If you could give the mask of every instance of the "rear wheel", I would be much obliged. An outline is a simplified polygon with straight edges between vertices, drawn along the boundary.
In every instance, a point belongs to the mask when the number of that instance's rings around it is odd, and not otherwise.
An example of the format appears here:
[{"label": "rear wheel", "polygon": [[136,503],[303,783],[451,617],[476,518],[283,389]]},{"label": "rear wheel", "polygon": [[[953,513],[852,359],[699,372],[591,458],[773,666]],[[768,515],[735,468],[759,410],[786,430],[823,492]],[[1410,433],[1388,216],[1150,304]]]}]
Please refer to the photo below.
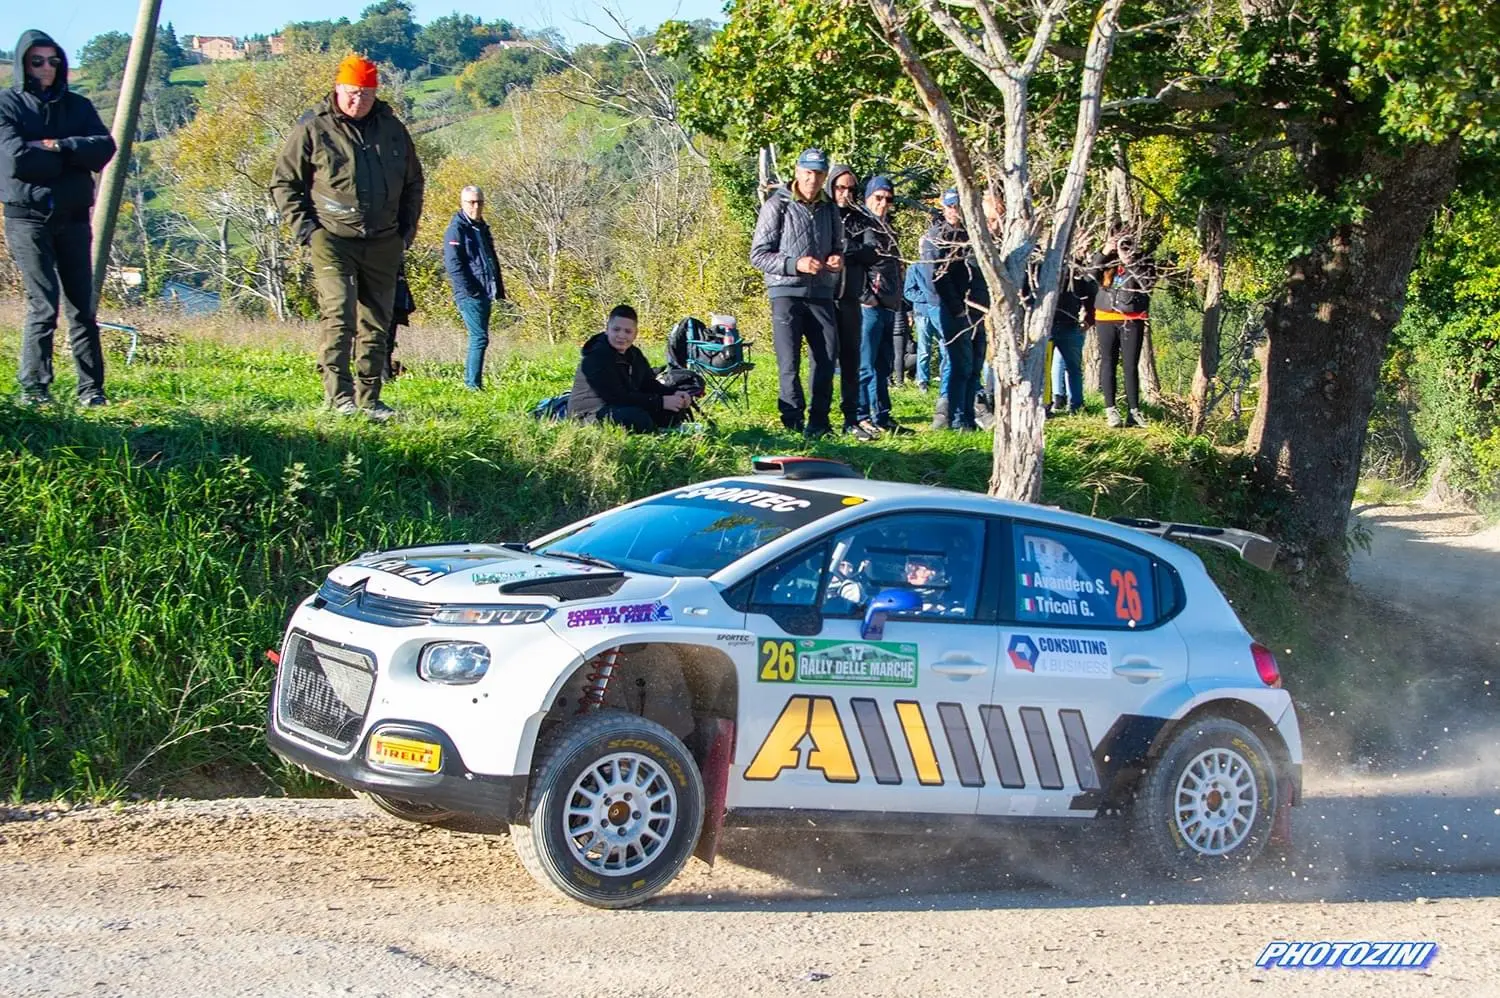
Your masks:
[{"label": "rear wheel", "polygon": [[601,908],[621,908],[641,903],[672,881],[694,851],[703,820],[704,792],[696,762],[681,741],[660,725],[632,714],[604,710],[559,728],[539,750],[525,824],[512,826],[511,836],[523,865],[539,882],[572,898]]},{"label": "rear wheel", "polygon": [[457,817],[456,812],[433,805],[415,802],[366,791],[358,794],[383,811],[403,820],[419,823],[430,824],[444,821]]},{"label": "rear wheel", "polygon": [[1256,734],[1240,723],[1223,718],[1207,717],[1190,722],[1173,738],[1137,790],[1133,813],[1133,833],[1152,865],[1170,876],[1191,876],[1238,871],[1247,867],[1260,856],[1270,837],[1277,797],[1276,775],[1270,751]]}]

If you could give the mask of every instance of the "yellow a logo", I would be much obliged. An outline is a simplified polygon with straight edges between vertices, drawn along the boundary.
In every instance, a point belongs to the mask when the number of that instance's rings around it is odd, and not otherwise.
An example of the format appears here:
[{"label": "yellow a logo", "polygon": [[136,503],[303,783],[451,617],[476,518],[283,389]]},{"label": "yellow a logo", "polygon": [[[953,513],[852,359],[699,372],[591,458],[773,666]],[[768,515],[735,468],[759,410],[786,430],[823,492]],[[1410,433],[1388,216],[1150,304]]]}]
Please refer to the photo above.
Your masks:
[{"label": "yellow a logo", "polygon": [[859,777],[835,703],[831,697],[798,695],[790,698],[744,774],[746,780],[773,781],[786,769],[796,769],[803,763],[799,745],[809,737],[812,744],[806,759],[807,768],[820,771],[829,782],[842,783],[858,782]]}]

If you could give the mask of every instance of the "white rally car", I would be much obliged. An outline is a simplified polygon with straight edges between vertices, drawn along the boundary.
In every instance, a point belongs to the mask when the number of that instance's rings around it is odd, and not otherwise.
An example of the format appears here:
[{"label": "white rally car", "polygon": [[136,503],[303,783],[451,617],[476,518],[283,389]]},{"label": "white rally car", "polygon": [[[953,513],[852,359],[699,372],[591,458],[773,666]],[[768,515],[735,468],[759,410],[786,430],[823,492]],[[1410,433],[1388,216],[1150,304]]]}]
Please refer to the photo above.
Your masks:
[{"label": "white rally car", "polygon": [[1094,820],[1135,836],[1141,855],[1168,874],[1237,870],[1257,857],[1300,792],[1302,753],[1297,718],[1270,651],[1254,643],[1195,555],[1164,537],[1192,536],[1230,546],[1257,564],[1275,556],[1271,542],[1241,531],[1142,521],[1116,523],[961,491],[868,480],[845,465],[818,458],[758,458],[754,474],[678,488],[587,518],[527,544],[446,545],[368,555],[341,566],[294,612],[281,649],[268,726],[269,745],[284,758],[362,793],[401,818],[434,822],[458,813],[506,822],[524,864],[543,884],[602,908],[634,905],[665,887],[694,852],[711,862],[721,827],[794,820],[881,830],[950,828],[961,833],[992,822]]}]

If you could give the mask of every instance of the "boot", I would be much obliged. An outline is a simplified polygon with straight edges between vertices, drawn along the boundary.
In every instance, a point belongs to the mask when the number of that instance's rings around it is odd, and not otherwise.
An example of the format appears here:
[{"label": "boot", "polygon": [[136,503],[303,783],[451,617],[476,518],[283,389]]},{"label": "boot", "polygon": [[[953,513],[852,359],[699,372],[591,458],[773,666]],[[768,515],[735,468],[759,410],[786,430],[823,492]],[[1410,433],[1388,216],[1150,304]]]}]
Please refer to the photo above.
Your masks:
[{"label": "boot", "polygon": [[936,402],[932,424],[932,428],[940,430],[949,428],[949,406],[947,397],[940,397]]}]

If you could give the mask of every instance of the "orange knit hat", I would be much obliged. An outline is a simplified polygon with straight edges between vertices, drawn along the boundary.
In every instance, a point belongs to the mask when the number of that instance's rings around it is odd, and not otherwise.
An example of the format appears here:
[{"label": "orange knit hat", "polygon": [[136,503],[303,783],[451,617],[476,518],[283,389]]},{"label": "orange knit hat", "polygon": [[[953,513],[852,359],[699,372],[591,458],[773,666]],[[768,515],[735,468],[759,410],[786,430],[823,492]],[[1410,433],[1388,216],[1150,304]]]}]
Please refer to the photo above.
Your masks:
[{"label": "orange knit hat", "polygon": [[366,88],[378,88],[378,73],[374,63],[358,55],[350,55],[343,59],[339,66],[335,84],[343,84]]}]

